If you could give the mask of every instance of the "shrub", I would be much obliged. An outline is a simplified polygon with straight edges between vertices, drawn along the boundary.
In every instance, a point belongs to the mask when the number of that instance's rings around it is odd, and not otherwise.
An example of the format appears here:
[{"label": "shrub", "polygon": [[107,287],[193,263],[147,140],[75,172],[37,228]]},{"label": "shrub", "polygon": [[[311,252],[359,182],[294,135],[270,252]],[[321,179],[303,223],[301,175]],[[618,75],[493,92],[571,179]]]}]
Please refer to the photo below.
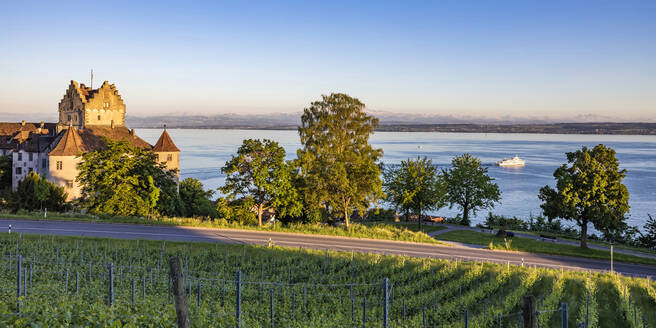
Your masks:
[{"label": "shrub", "polygon": [[374,221],[394,221],[396,217],[396,211],[392,209],[384,209],[376,208],[374,209],[369,211],[366,217],[367,220]]},{"label": "shrub", "polygon": [[501,215],[496,215],[490,212],[489,212],[485,222],[485,225],[489,227],[499,227],[505,229],[524,230],[528,230],[528,224],[524,221],[516,217],[509,218]]}]

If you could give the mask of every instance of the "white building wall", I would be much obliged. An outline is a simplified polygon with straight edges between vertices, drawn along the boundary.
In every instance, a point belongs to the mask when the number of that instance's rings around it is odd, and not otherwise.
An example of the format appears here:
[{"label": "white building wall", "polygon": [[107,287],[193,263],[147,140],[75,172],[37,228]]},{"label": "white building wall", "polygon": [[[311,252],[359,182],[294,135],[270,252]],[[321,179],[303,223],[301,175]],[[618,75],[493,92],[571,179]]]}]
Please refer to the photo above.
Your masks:
[{"label": "white building wall", "polygon": [[31,152],[27,152],[23,150],[13,151],[12,158],[13,165],[12,184],[12,190],[16,190],[18,184],[29,172],[34,171],[40,174],[39,167],[40,162],[39,157],[39,153]]},{"label": "white building wall", "polygon": [[77,166],[81,161],[81,157],[71,156],[49,156],[49,163],[47,179],[59,186],[63,187],[68,195],[67,200],[69,201],[80,197],[81,193],[81,189],[77,181],[75,181],[78,174]]}]

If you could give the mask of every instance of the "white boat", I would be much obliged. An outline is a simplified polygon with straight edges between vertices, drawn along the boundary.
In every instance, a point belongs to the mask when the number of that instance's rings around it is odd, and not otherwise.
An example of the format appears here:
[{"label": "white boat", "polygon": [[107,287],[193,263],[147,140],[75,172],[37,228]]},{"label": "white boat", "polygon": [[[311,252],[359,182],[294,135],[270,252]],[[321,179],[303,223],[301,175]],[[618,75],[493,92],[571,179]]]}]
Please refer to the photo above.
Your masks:
[{"label": "white boat", "polygon": [[495,164],[502,167],[515,166],[523,166],[525,165],[525,161],[517,156],[516,154],[515,156],[511,158],[507,158],[497,162]]}]

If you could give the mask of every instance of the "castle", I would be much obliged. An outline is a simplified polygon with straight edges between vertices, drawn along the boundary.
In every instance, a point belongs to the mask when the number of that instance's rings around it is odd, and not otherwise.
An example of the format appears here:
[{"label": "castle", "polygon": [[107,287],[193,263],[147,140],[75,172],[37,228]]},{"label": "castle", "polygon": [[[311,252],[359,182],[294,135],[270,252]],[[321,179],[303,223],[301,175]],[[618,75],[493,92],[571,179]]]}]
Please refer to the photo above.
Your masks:
[{"label": "castle", "polygon": [[125,127],[125,119],[126,107],[115,86],[106,81],[96,90],[75,81],[71,81],[65,94],[59,104],[59,123],[28,123],[24,121],[20,123],[0,123],[0,155],[12,156],[12,190],[16,189],[19,183],[28,173],[33,171],[41,175],[45,175],[48,180],[64,188],[68,195],[68,201],[81,196],[81,186],[75,181],[78,174],[77,164],[81,161],[79,155],[85,152],[105,149],[103,138],[119,141],[127,141],[130,145],[151,150],[156,153],[159,161],[165,163],[167,169],[179,169],[179,151],[165,128],[156,144],[153,146],[137,136],[134,131]]}]

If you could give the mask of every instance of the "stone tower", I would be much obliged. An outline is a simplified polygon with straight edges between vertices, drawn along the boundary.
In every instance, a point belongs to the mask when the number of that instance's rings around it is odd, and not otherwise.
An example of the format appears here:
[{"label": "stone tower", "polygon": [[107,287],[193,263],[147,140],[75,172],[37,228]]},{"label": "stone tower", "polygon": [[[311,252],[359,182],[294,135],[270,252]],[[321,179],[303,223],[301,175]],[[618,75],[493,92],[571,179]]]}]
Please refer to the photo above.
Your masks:
[{"label": "stone tower", "polygon": [[167,169],[172,170],[176,170],[177,174],[176,175],[179,181],[179,176],[180,160],[179,156],[180,150],[176,146],[168,133],[165,128],[152,150],[158,156],[157,161],[165,163]]},{"label": "stone tower", "polygon": [[125,125],[125,113],[126,107],[114,84],[110,84],[106,81],[97,89],[92,89],[83,84],[79,84],[75,81],[71,81],[66,93],[59,104],[59,113],[58,132],[69,126],[80,128],[84,128],[87,126],[96,126],[121,127]]}]

